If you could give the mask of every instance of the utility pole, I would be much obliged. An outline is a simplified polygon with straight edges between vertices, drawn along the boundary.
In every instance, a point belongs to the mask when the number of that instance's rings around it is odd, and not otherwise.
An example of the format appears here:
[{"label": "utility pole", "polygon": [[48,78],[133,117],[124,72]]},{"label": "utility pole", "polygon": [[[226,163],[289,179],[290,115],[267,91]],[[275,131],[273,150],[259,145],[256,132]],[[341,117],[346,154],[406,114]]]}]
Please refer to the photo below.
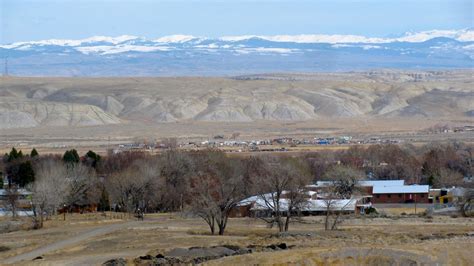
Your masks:
[{"label": "utility pole", "polygon": [[415,202],[415,215],[417,212],[417,202],[416,195],[417,195],[415,192],[414,196]]},{"label": "utility pole", "polygon": [[8,70],[8,59],[9,58],[5,57],[4,62],[4,69],[3,76],[6,77],[9,75]]}]

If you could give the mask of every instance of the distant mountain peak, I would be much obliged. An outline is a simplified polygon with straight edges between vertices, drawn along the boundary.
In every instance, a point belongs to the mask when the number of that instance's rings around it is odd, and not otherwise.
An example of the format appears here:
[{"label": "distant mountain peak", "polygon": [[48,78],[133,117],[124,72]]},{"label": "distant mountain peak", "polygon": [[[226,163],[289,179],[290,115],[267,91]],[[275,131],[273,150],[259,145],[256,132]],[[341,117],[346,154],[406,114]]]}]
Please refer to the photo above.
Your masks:
[{"label": "distant mountain peak", "polygon": [[275,42],[300,43],[326,43],[330,44],[345,43],[380,43],[403,42],[411,42],[413,43],[424,42],[434,38],[444,37],[453,39],[462,42],[474,42],[474,32],[473,27],[459,30],[433,30],[416,32],[410,31],[398,37],[387,38],[377,37],[368,37],[360,35],[340,34],[310,34],[288,35],[245,35],[225,36],[218,38],[197,37],[192,35],[187,35],[181,34],[165,36],[152,40],[131,35],[123,35],[115,37],[101,36],[95,36],[83,39],[74,40],[72,39],[52,39],[36,41],[18,42],[4,45],[0,45],[0,48],[9,49],[25,45],[45,45],[68,46],[79,46],[83,44],[99,43],[118,44],[134,40],[150,41],[156,43],[184,43],[192,41],[199,41],[210,40],[228,42],[236,42],[254,39],[258,39]]},{"label": "distant mountain peak", "polygon": [[195,75],[199,73],[203,75],[235,74],[288,71],[333,71],[381,68],[471,68],[474,60],[474,32],[471,28],[460,30],[435,30],[419,32],[408,32],[401,36],[385,37],[369,37],[358,35],[303,34],[299,35],[246,35],[211,38],[180,34],[151,39],[129,35],[123,35],[114,37],[98,36],[76,40],[53,39],[0,45],[0,58],[8,58],[10,73],[20,75],[55,75],[74,76],[103,75]]},{"label": "distant mountain peak", "polygon": [[176,35],[172,35],[161,37],[157,39],[154,40],[154,42],[161,43],[182,43],[187,42],[192,40],[201,39],[201,38],[190,35],[183,35],[180,34]]}]

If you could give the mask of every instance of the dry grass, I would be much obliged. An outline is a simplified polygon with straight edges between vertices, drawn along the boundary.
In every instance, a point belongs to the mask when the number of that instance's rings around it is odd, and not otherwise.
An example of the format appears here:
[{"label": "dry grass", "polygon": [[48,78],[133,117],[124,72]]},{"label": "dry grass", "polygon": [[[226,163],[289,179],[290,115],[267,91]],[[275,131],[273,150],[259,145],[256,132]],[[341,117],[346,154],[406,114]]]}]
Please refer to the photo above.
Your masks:
[{"label": "dry grass", "polygon": [[425,212],[426,210],[426,208],[420,207],[414,208],[408,208],[404,207],[396,208],[383,208],[377,207],[377,209],[381,212],[391,216],[413,215],[417,214],[421,214]]},{"label": "dry grass", "polygon": [[[146,216],[144,222],[137,222],[124,229],[92,238],[74,245],[44,255],[43,263],[54,264],[74,263],[84,265],[99,264],[111,258],[123,257],[131,259],[141,255],[162,253],[177,247],[210,246],[227,244],[243,246],[252,245],[266,245],[284,242],[295,247],[288,251],[256,253],[242,256],[230,257],[208,262],[210,264],[299,264],[318,265],[325,262],[320,258],[327,257],[327,263],[343,265],[350,262],[363,263],[385,261],[398,252],[408,252],[413,259],[428,258],[459,265],[474,258],[472,253],[464,250],[474,248],[474,239],[465,235],[474,230],[474,219],[466,218],[435,217],[428,222],[428,219],[415,216],[401,216],[397,219],[389,218],[369,218],[365,217],[347,218],[337,231],[323,231],[322,217],[304,217],[306,223],[291,224],[290,235],[283,237],[276,237],[276,228],[269,229],[266,223],[258,219],[248,218],[230,219],[226,236],[210,235],[206,224],[200,219],[184,218],[177,214],[155,214]],[[51,243],[76,235],[104,224],[121,222],[120,220],[95,214],[78,215],[77,213],[64,222],[61,215],[47,222],[44,230],[20,231],[1,235],[0,245],[9,248],[9,252],[0,252],[0,260]],[[369,249],[382,249],[387,251],[376,252],[371,261],[364,261],[351,254],[358,254]],[[347,256],[337,257],[332,254],[343,248]]]}]

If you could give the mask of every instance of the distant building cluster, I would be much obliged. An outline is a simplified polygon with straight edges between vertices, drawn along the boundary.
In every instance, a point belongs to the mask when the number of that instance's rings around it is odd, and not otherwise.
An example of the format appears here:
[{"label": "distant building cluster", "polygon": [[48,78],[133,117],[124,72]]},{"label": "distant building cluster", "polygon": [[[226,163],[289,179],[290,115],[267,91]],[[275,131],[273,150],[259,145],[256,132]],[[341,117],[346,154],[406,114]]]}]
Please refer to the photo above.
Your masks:
[{"label": "distant building cluster", "polygon": [[435,133],[433,134],[442,133],[457,133],[470,132],[474,132],[474,125],[468,125],[458,126],[446,124],[438,124],[431,127],[427,130],[430,133]]},{"label": "distant building cluster", "polygon": [[168,139],[152,143],[141,143],[137,142],[124,144],[120,144],[114,151],[116,153],[121,151],[140,150],[144,151],[149,150],[154,150],[174,148],[179,148],[188,150],[204,148],[238,148],[236,149],[230,149],[227,151],[252,151],[256,152],[259,151],[288,151],[288,147],[307,146],[343,145],[372,144],[394,144],[401,143],[401,140],[395,139],[390,139],[374,137],[363,139],[356,139],[351,136],[324,137],[316,137],[311,139],[305,138],[300,139],[289,137],[283,137],[268,139],[252,139],[248,140],[240,139],[227,139],[222,135],[217,135],[210,139],[199,141],[190,141],[178,142],[175,138],[173,142]]}]

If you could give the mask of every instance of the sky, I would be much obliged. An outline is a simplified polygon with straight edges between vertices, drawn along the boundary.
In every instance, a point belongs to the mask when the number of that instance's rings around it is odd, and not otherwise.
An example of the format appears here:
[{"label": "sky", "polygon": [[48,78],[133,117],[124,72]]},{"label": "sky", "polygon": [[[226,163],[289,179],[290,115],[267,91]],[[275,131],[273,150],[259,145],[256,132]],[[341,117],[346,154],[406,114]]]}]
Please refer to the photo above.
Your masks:
[{"label": "sky", "polygon": [[151,39],[169,35],[182,34],[206,37],[218,37],[232,35],[333,34],[352,34],[373,37],[387,37],[396,36],[409,31],[420,31],[438,29],[460,29],[473,28],[474,0],[311,0],[234,0],[166,0],[36,0],[0,0],[0,43],[4,44],[21,41],[52,39],[80,39],[100,35],[107,36],[134,35]]}]

